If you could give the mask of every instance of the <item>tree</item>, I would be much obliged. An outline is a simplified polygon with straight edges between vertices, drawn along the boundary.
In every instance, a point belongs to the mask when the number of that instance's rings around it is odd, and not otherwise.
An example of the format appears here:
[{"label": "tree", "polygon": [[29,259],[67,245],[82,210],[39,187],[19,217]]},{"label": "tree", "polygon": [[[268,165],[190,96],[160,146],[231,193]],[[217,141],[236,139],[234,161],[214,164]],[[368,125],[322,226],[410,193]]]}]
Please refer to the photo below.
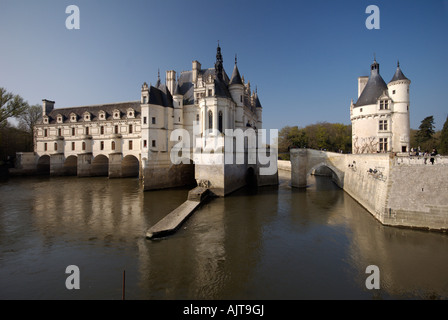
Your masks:
[{"label": "tree", "polygon": [[19,95],[15,95],[9,92],[4,88],[0,88],[0,127],[4,127],[7,123],[7,119],[11,117],[17,117],[22,114],[28,105]]},{"label": "tree", "polygon": [[438,150],[441,154],[448,155],[448,115],[447,118],[441,131],[441,135],[440,140],[439,150]]},{"label": "tree", "polygon": [[[29,106],[28,104],[22,114],[18,116],[19,123],[18,128],[28,133],[30,137],[30,141],[32,142],[35,147],[36,143],[36,138],[34,134],[34,128],[37,123],[41,120],[42,116],[42,108],[39,104]],[[26,149],[33,149],[31,145]]]},{"label": "tree", "polygon": [[428,116],[422,120],[418,130],[416,134],[416,142],[419,144],[426,142],[432,138],[435,132],[434,120],[434,116]]}]

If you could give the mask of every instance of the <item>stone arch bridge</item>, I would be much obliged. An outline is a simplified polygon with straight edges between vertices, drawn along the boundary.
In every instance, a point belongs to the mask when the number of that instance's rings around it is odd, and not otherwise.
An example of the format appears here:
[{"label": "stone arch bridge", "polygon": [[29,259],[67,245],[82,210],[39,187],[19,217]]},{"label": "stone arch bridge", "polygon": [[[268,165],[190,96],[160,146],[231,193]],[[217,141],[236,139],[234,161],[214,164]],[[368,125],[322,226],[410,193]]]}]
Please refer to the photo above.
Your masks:
[{"label": "stone arch bridge", "polygon": [[308,149],[291,149],[290,153],[291,161],[291,169],[292,173],[291,178],[291,183],[293,187],[298,187],[300,188],[305,187],[309,184],[307,182],[309,175],[323,167],[330,169],[333,181],[340,187],[343,188],[344,184],[344,179],[347,163],[346,155],[337,153]]},{"label": "stone arch bridge", "polygon": [[290,153],[291,165],[291,186],[301,188],[307,186],[307,178],[316,170],[323,167],[328,168],[335,183],[340,187],[372,214],[377,220],[386,225],[448,231],[448,157],[436,156],[433,161],[422,156],[411,156],[407,154],[380,153],[368,154],[343,154],[307,149],[291,149]]}]

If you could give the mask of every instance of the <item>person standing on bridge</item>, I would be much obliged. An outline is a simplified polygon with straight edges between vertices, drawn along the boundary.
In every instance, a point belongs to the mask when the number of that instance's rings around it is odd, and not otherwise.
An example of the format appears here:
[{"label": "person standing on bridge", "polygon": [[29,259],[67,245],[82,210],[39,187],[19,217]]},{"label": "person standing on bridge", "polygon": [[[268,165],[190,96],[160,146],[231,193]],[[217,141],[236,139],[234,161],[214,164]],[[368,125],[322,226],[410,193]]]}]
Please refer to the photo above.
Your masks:
[{"label": "person standing on bridge", "polygon": [[431,156],[430,161],[433,166],[435,158],[435,157],[437,154],[437,150],[435,149],[433,149],[432,153],[431,151]]}]

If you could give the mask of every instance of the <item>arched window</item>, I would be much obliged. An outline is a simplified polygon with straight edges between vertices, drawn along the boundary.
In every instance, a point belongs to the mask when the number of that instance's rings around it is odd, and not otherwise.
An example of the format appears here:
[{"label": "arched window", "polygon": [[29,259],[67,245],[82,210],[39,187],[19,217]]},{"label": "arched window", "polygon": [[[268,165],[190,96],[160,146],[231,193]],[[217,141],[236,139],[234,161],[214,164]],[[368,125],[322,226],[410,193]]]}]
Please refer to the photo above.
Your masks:
[{"label": "arched window", "polygon": [[84,142],[82,142],[82,150],[85,151],[86,149],[86,143]]},{"label": "arched window", "polygon": [[111,149],[114,150],[115,150],[115,141],[112,141],[111,144]]},{"label": "arched window", "polygon": [[218,128],[219,132],[221,132],[222,134],[223,130],[223,115],[222,111],[220,111],[218,117]]},{"label": "arched window", "polygon": [[213,112],[211,111],[209,111],[209,129],[213,129]]}]

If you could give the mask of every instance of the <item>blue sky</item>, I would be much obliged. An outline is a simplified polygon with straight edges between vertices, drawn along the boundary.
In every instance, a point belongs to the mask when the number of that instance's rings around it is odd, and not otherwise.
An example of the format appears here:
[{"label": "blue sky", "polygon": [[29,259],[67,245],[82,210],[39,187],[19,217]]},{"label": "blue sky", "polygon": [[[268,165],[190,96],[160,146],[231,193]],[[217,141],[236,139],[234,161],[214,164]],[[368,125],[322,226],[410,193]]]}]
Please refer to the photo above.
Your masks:
[{"label": "blue sky", "polygon": [[[236,53],[240,72],[258,92],[263,108],[263,127],[271,129],[295,125],[302,126],[323,121],[350,124],[349,107],[351,99],[357,100],[357,77],[368,74],[375,53],[384,81],[389,82],[395,71],[398,58],[404,74],[411,80],[411,128],[417,128],[424,117],[434,115],[437,130],[441,129],[448,114],[448,103],[445,95],[448,88],[448,1],[388,0],[325,1],[203,0],[124,1],[0,0],[0,86],[20,95],[31,104],[40,104],[43,98],[57,101],[55,108],[138,100],[142,82],[156,84],[158,68],[164,81],[166,70],[191,70],[191,62],[198,59],[204,68],[214,67],[217,43],[219,39],[227,74],[231,74]],[[80,8],[80,30],[69,30],[65,28],[66,7],[73,4]],[[376,4],[380,10],[380,30],[368,30],[365,26],[367,5]]]}]

